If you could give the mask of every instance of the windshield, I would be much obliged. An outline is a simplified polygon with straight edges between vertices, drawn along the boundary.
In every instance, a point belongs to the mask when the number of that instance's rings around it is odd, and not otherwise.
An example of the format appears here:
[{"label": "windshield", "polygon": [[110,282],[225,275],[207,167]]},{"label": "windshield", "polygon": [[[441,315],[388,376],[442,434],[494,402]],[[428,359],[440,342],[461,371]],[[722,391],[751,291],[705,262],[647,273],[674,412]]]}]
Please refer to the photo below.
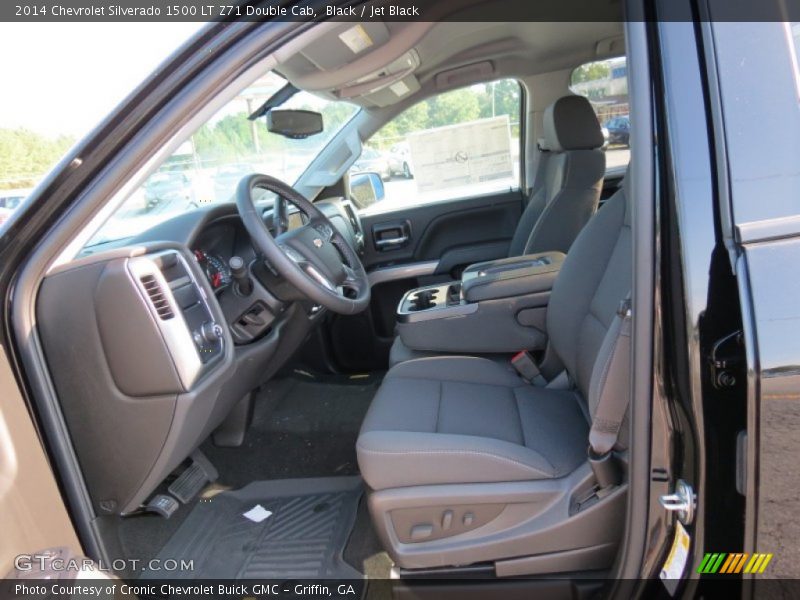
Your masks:
[{"label": "windshield", "polygon": [[268,174],[293,184],[332,138],[358,111],[358,107],[349,103],[326,100],[300,90],[280,107],[318,111],[323,114],[324,132],[304,139],[290,139],[268,131],[263,117],[251,122],[248,117],[276,92],[286,85],[286,80],[274,73],[269,73],[244,90],[196,131],[135,191],[130,195],[90,240],[86,247],[134,236],[178,214],[206,204],[232,201],[236,186],[244,176],[256,172]]}]

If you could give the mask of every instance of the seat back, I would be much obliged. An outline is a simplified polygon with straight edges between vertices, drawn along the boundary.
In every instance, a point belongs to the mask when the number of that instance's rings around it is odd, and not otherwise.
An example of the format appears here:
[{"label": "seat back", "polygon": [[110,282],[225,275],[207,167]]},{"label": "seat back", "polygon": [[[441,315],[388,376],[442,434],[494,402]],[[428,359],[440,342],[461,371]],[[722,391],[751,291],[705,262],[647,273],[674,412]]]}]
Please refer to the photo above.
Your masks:
[{"label": "seat back", "polygon": [[[588,398],[592,373],[600,355],[601,347],[621,302],[631,290],[632,272],[632,238],[630,220],[630,200],[626,177],[621,189],[614,194],[578,235],[553,286],[547,312],[547,331],[552,348],[564,365],[568,374],[584,399]],[[595,407],[588,407],[591,414]]]},{"label": "seat back", "polygon": [[589,101],[581,96],[565,96],[550,105],[544,113],[544,137],[540,143],[541,154],[534,187],[511,242],[509,257],[546,251],[567,252],[580,231],[597,209],[605,172],[606,158],[601,148],[604,142],[601,128]]}]

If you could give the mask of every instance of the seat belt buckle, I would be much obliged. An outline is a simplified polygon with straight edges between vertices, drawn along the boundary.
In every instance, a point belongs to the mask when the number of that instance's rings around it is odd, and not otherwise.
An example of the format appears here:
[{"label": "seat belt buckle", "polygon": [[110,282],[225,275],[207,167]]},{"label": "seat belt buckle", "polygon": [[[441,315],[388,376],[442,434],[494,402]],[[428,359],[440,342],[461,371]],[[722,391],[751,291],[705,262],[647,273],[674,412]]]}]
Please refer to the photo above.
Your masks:
[{"label": "seat belt buckle", "polygon": [[528,351],[523,350],[514,355],[511,360],[511,364],[520,376],[528,382],[532,382],[541,376],[540,371],[534,359]]},{"label": "seat belt buckle", "polygon": [[619,316],[623,319],[629,318],[632,313],[632,305],[630,297],[623,299],[618,306],[616,313]]},{"label": "seat belt buckle", "polygon": [[588,459],[598,486],[602,491],[619,485],[621,481],[621,475],[619,466],[612,450],[600,455],[596,454],[590,445],[587,452]]}]

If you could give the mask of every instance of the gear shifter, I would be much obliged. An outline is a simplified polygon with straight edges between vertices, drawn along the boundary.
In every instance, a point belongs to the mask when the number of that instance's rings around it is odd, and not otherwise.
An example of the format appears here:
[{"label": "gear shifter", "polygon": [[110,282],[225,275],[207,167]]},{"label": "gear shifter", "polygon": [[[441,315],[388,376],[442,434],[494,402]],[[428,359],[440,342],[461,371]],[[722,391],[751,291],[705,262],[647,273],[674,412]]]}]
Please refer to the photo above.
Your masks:
[{"label": "gear shifter", "polygon": [[249,276],[247,268],[243,259],[238,256],[232,256],[229,260],[229,266],[234,282],[235,289],[243,296],[248,296],[252,291],[252,282]]}]

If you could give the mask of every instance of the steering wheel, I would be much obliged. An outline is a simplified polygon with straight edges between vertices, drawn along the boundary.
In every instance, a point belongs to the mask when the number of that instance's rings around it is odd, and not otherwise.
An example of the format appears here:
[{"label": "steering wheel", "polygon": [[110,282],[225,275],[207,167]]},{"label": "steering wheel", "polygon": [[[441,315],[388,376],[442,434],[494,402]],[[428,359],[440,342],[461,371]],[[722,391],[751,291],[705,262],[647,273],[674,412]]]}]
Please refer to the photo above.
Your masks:
[{"label": "steering wheel", "polygon": [[[241,179],[236,191],[236,200],[238,211],[253,243],[280,274],[311,300],[339,314],[354,314],[366,309],[370,300],[370,287],[366,273],[355,251],[331,222],[316,206],[287,184],[273,177],[262,174],[253,174]],[[273,237],[254,202],[255,189],[265,189],[293,204],[308,217],[308,222],[300,227]],[[279,221],[284,217],[278,214]]]}]

